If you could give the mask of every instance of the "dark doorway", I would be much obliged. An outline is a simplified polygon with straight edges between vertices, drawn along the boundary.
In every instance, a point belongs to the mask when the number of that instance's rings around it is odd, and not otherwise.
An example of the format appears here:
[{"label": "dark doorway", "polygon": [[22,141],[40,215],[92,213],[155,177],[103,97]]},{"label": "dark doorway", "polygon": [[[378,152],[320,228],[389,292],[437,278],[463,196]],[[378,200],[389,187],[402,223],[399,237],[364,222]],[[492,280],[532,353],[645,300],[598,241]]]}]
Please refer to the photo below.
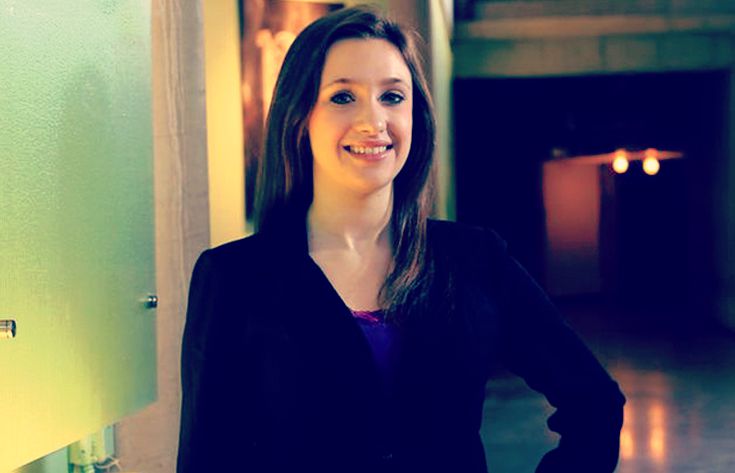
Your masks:
[{"label": "dark doorway", "polygon": [[456,79],[454,86],[455,99],[457,220],[495,228],[508,241],[512,252],[543,285],[546,249],[545,220],[542,187],[542,166],[556,154],[575,156],[610,152],[618,148],[641,149],[650,147],[684,152],[685,159],[662,162],[660,173],[652,177],[643,173],[639,162],[632,163],[627,173],[613,176],[606,168],[601,169],[603,195],[600,222],[600,263],[602,285],[599,296],[606,300],[648,306],[685,308],[709,312],[714,283],[714,194],[717,160],[724,159],[725,118],[729,75],[723,71],[522,79]]}]

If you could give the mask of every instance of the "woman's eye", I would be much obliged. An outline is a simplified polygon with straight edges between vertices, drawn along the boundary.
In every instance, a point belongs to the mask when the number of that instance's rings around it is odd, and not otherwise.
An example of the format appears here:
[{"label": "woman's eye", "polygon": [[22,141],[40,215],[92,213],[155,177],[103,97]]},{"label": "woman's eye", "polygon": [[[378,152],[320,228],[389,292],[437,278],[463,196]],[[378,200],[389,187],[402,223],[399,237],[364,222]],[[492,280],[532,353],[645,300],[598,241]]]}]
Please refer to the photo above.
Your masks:
[{"label": "woman's eye", "polygon": [[349,103],[354,102],[354,97],[350,94],[346,92],[339,92],[331,97],[330,100],[332,102],[339,105],[343,105]]},{"label": "woman's eye", "polygon": [[389,104],[395,105],[399,104],[405,100],[405,98],[402,94],[395,92],[387,92],[381,96],[381,100]]}]

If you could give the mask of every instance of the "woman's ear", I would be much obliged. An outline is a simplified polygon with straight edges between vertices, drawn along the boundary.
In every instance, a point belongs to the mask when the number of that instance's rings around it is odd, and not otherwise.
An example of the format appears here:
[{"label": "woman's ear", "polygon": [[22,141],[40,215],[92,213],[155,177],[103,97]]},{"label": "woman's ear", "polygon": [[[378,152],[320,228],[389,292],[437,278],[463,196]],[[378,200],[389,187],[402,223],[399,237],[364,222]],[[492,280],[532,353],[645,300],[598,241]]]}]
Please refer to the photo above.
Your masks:
[{"label": "woman's ear", "polygon": [[303,128],[305,136],[309,136],[309,127],[311,116],[313,112],[313,107],[306,116],[304,120],[304,124]]}]

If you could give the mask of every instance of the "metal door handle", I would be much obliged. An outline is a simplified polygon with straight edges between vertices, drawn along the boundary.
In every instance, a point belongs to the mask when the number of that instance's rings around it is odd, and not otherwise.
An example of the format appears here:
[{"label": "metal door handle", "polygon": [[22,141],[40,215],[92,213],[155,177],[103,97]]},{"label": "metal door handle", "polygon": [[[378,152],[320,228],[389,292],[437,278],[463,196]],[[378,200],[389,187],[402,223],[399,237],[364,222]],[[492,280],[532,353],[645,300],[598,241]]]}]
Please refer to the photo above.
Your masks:
[{"label": "metal door handle", "polygon": [[16,322],[13,320],[0,320],[0,340],[5,339],[13,339],[16,335]]}]

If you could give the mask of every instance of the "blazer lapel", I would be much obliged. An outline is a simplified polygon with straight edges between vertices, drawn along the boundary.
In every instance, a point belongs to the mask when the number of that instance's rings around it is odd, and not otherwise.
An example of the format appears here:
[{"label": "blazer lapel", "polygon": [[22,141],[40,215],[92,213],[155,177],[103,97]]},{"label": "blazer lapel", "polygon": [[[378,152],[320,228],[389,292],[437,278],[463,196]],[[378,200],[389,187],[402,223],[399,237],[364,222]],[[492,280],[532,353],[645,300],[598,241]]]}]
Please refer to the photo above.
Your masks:
[{"label": "blazer lapel", "polygon": [[280,313],[296,337],[302,341],[299,345],[308,347],[311,354],[315,354],[328,365],[318,368],[333,370],[343,383],[359,384],[361,389],[368,389],[364,384],[380,386],[379,377],[369,344],[358,324],[338,294],[319,267],[309,256],[305,219],[289,221],[262,233],[264,249],[267,253],[265,260],[272,262],[267,269],[269,277],[274,285],[279,288],[280,299],[277,303]]}]

